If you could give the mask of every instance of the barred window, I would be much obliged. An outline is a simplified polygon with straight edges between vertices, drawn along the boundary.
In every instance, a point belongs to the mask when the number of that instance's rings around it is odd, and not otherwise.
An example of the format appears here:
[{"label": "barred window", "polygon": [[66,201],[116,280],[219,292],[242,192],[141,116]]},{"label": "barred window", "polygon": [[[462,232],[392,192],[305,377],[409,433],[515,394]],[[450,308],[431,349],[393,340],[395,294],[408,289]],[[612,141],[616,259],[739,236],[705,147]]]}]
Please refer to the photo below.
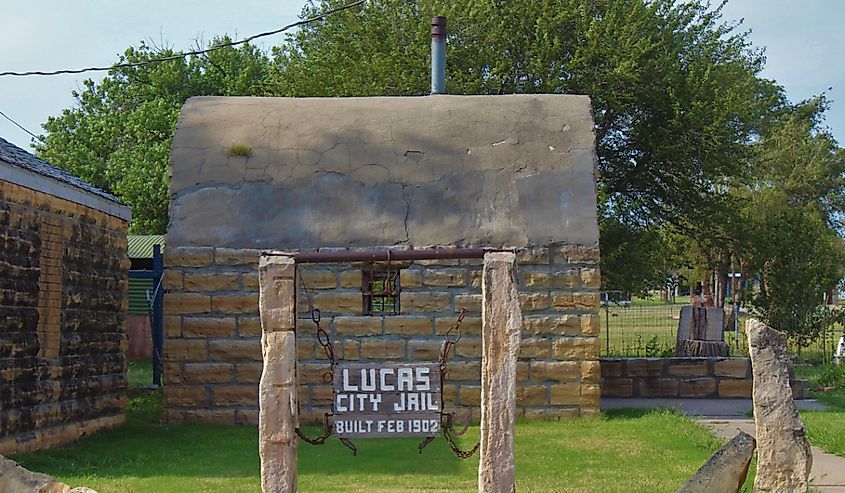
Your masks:
[{"label": "barred window", "polygon": [[400,296],[399,275],[398,271],[364,271],[362,287],[363,295],[363,311],[365,315],[397,315],[400,310]]}]

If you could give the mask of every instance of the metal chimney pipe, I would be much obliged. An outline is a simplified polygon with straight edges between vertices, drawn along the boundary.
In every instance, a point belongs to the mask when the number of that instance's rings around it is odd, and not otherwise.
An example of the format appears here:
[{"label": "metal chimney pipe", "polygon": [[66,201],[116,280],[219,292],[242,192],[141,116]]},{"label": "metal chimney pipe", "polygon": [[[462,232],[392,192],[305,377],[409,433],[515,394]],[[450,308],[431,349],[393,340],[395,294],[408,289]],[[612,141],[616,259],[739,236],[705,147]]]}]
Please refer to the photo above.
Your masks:
[{"label": "metal chimney pipe", "polygon": [[446,90],[445,85],[446,43],[446,17],[442,16],[434,16],[431,22],[431,56],[432,60],[431,65],[431,94],[445,94]]}]

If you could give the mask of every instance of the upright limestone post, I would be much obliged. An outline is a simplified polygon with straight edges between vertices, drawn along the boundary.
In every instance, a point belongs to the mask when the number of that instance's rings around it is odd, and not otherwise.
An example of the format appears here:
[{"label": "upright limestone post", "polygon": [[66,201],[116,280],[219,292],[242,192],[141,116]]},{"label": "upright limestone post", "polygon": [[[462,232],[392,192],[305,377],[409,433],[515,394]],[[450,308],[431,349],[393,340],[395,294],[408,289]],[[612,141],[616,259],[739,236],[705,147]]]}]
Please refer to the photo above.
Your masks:
[{"label": "upright limestone post", "polygon": [[263,369],[259,385],[259,451],[261,464],[262,493],[292,493],[296,491],[297,481],[297,439],[295,431],[298,424],[296,361],[296,314],[295,263],[293,257],[270,253],[261,255],[259,263],[260,297],[259,301],[262,332]]},{"label": "upright limestone post", "polygon": [[515,493],[515,472],[514,441],[516,413],[517,360],[521,341],[522,317],[516,284],[515,254],[503,252],[485,253],[484,261],[482,291],[483,298],[482,317],[483,328],[481,382],[481,432],[478,489],[479,493]]},{"label": "upright limestone post", "polygon": [[757,470],[754,483],[754,493],[803,493],[808,491],[810,473],[812,465],[812,453],[792,395],[789,371],[789,357],[786,345],[787,339],[786,334],[776,330],[757,320],[749,320],[746,327],[753,374],[753,403],[756,428],[757,452]]}]

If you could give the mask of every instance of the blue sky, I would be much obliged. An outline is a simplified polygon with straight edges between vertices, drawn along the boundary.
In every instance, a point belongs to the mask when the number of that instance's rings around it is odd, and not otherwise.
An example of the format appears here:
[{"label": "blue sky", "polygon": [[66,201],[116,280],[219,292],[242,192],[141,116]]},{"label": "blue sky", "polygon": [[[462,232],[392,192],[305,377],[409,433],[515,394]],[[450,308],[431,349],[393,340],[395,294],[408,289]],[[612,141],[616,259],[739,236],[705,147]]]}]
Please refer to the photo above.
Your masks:
[{"label": "blue sky", "polygon": [[[208,40],[216,35],[226,33],[244,36],[275,29],[296,20],[303,4],[301,0],[240,0],[236,2],[220,0],[148,0],[142,3],[128,0],[52,0],[24,1],[0,0],[0,71],[48,70],[110,65],[125,48],[144,40],[181,50],[191,48],[197,39]],[[752,30],[751,38],[756,46],[766,46],[767,65],[763,75],[776,80],[785,87],[791,100],[797,101],[827,90],[833,104],[827,122],[840,144],[845,144],[845,0],[731,0],[725,10],[726,18],[732,20],[744,18],[744,27]],[[0,78],[0,110],[36,134],[41,133],[41,124],[49,117],[74,104],[71,93],[85,77],[65,75],[53,77]],[[0,116],[0,136],[28,150],[31,137]],[[262,39],[265,47],[281,42],[283,34]],[[102,75],[87,74],[96,80]]]}]

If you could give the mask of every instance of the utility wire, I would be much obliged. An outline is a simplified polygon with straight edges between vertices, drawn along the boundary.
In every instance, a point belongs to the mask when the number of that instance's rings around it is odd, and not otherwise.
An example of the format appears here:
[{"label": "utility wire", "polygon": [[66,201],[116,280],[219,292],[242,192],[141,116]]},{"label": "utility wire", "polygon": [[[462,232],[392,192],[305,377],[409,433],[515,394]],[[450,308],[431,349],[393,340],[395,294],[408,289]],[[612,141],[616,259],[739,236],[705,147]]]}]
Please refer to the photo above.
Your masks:
[{"label": "utility wire", "polygon": [[0,115],[15,125],[20,129],[30,135],[34,138],[38,140],[43,140],[38,136],[24,127],[13,119],[1,111],[0,110]]},{"label": "utility wire", "polygon": [[69,69],[50,71],[36,71],[16,72],[12,71],[0,72],[0,77],[7,76],[23,77],[28,76],[49,76],[65,74],[75,74],[99,71],[106,71],[118,68],[129,68],[180,59],[186,56],[206,54],[223,48],[236,46],[248,43],[253,40],[281,33],[295,27],[311,23],[322,19],[329,15],[353,8],[366,2],[368,0],[358,0],[349,4],[323,12],[313,17],[295,22],[275,30],[261,33],[240,40],[225,43],[201,50],[182,52],[169,56],[137,62],[120,63],[106,67],[90,67],[78,69]]}]

